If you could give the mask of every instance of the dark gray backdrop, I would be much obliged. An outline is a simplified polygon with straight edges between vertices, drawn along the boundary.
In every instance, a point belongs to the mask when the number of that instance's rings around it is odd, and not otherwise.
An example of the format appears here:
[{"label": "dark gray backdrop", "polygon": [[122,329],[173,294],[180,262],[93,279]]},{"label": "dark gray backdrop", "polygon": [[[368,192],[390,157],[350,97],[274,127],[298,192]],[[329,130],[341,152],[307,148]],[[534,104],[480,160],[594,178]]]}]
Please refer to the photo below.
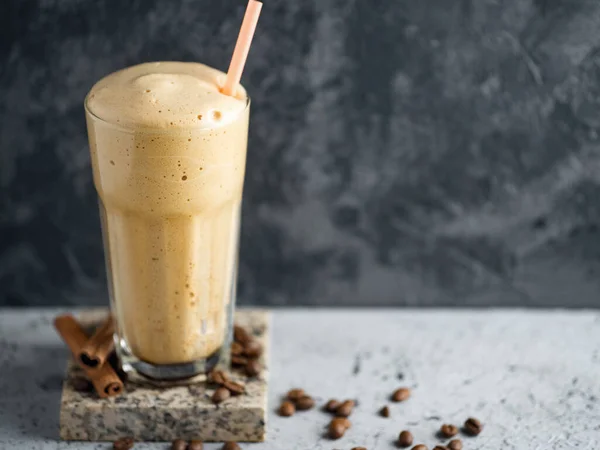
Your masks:
[{"label": "dark gray backdrop", "polygon": [[[244,207],[239,292],[243,303],[277,305],[538,305],[598,306],[600,289],[600,184],[600,1],[599,0],[267,0],[243,81],[254,98]],[[0,7],[0,305],[100,304],[106,302],[104,270],[97,208],[89,164],[82,101],[90,86],[105,74],[128,65],[151,60],[201,61],[225,70],[245,6],[243,0],[4,0]]]}]

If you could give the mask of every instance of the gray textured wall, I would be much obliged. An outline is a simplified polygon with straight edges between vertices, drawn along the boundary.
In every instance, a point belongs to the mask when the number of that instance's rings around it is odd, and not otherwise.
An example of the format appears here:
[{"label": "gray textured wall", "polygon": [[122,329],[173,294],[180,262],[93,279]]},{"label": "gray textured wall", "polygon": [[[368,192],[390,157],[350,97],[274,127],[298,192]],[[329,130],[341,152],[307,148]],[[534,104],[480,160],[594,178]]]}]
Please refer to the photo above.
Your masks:
[{"label": "gray textured wall", "polygon": [[[240,301],[261,304],[534,305],[599,306],[600,285],[600,143],[600,2],[596,0],[334,0],[266,1],[244,80],[253,100],[240,269]],[[82,106],[83,97],[94,81],[109,72],[131,64],[151,60],[190,60],[226,68],[245,5],[243,0],[3,0],[0,19],[0,305],[105,303],[105,283],[98,215],[89,162]]]}]

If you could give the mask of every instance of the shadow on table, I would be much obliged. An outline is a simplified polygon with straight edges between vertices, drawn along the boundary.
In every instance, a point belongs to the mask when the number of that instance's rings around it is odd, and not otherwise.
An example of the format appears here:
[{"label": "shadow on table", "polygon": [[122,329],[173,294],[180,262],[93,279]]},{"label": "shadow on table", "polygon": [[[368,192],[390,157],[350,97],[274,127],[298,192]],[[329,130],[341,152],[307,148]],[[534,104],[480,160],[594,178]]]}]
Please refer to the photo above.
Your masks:
[{"label": "shadow on table", "polygon": [[68,354],[67,350],[61,345],[57,344],[37,345],[18,344],[17,348],[18,354],[0,355],[0,429],[4,435],[16,438],[40,438],[54,440],[59,440],[59,417],[62,386]]}]

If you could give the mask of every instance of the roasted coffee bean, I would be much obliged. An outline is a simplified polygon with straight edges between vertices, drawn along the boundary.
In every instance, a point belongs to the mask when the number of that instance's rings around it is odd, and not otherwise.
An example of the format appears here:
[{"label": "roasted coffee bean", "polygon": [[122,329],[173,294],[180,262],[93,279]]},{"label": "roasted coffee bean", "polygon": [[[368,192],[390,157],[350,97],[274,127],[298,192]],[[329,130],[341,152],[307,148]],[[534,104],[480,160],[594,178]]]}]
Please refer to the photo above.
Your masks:
[{"label": "roasted coffee bean", "polygon": [[231,395],[237,396],[243,394],[245,391],[245,386],[239,383],[238,383],[231,381],[225,381],[227,382],[223,383],[223,387],[224,387],[230,391]]},{"label": "roasted coffee bean", "polygon": [[344,434],[347,428],[345,423],[342,418],[335,418],[330,422],[328,430],[328,434],[331,439],[337,439],[341,438]]},{"label": "roasted coffee bean", "polygon": [[400,388],[393,392],[391,399],[395,402],[401,402],[406,400],[410,397],[411,393],[409,389],[402,387],[404,388]]},{"label": "roasted coffee bean", "polygon": [[256,358],[260,357],[263,351],[262,345],[258,342],[253,340],[249,342],[244,346],[244,355],[250,358]]},{"label": "roasted coffee bean", "polygon": [[335,418],[341,423],[342,423],[346,430],[350,428],[351,427],[351,423],[348,418],[342,417],[337,417],[339,418]]},{"label": "roasted coffee bean", "polygon": [[209,373],[207,378],[209,382],[222,385],[226,382],[230,380],[229,379],[226,373],[220,370],[214,370]]},{"label": "roasted coffee bean", "polygon": [[406,430],[404,430],[399,434],[398,441],[398,446],[403,447],[409,447],[413,442],[413,436],[411,432]]},{"label": "roasted coffee bean", "polygon": [[240,450],[240,449],[239,445],[235,442],[230,442],[232,441],[228,442],[227,442],[223,445],[222,450]]},{"label": "roasted coffee bean", "polygon": [[364,447],[355,447],[353,448],[351,449],[353,450],[368,450]]},{"label": "roasted coffee bean", "polygon": [[379,414],[383,417],[388,418],[390,415],[390,410],[388,406],[385,406],[380,409]]},{"label": "roasted coffee bean", "polygon": [[451,440],[448,444],[448,449],[451,450],[462,450],[463,446],[462,441],[459,439],[453,439],[455,440]]},{"label": "roasted coffee bean", "polygon": [[216,389],[211,399],[214,404],[219,404],[226,400],[230,398],[231,394],[230,392],[227,388],[223,387],[218,387],[220,388]]},{"label": "roasted coffee bean", "polygon": [[243,356],[238,356],[232,355],[231,358],[231,364],[235,366],[245,366],[249,361],[249,359]]},{"label": "roasted coffee bean", "polygon": [[418,445],[413,446],[411,450],[428,450],[428,447],[422,444],[418,444]]},{"label": "roasted coffee bean", "polygon": [[187,450],[203,450],[203,442],[198,440],[191,440],[187,448]]},{"label": "roasted coffee bean", "polygon": [[171,450],[186,450],[188,445],[187,442],[181,439],[177,439],[173,441],[171,445]]},{"label": "roasted coffee bean", "polygon": [[242,355],[244,348],[239,342],[235,342],[235,340],[231,345],[231,355],[238,356]]},{"label": "roasted coffee bean", "polygon": [[70,383],[73,388],[76,392],[90,392],[93,390],[93,386],[91,382],[87,379],[81,376],[79,376],[70,380]]},{"label": "roasted coffee bean", "polygon": [[483,427],[482,423],[477,419],[473,418],[470,418],[465,421],[464,426],[464,431],[468,434],[474,436],[478,435],[482,432]]},{"label": "roasted coffee bean", "polygon": [[447,450],[449,449],[445,446],[441,445],[436,445],[433,450]]},{"label": "roasted coffee bean", "polygon": [[331,413],[335,413],[337,409],[341,404],[340,402],[334,399],[330,399],[324,406],[324,410]]},{"label": "roasted coffee bean", "polygon": [[245,328],[241,327],[242,326],[235,325],[234,328],[234,340],[243,346],[247,343],[252,339],[251,335],[247,332]]},{"label": "roasted coffee bean", "polygon": [[124,437],[114,441],[113,445],[113,449],[116,450],[128,450],[134,447],[134,439],[129,437]]},{"label": "roasted coffee bean", "polygon": [[440,433],[443,437],[448,438],[455,436],[459,431],[458,427],[455,426],[450,424],[443,424],[440,429]]},{"label": "roasted coffee bean", "polygon": [[295,402],[295,404],[297,409],[300,410],[306,410],[311,409],[314,405],[314,401],[311,396],[305,395],[301,397]]},{"label": "roasted coffee bean", "polygon": [[337,407],[335,414],[339,417],[347,417],[351,415],[354,405],[354,401],[350,400],[345,400],[342,404]]},{"label": "roasted coffee bean", "polygon": [[251,360],[246,363],[245,368],[245,372],[247,376],[251,377],[255,377],[259,375],[261,370],[261,366],[259,362],[256,360]]},{"label": "roasted coffee bean", "polygon": [[286,417],[292,416],[295,413],[296,409],[295,405],[290,401],[287,400],[282,402],[279,408],[279,415]]},{"label": "roasted coffee bean", "polygon": [[286,396],[287,399],[293,402],[297,401],[300,398],[306,395],[303,389],[297,388],[296,388],[289,390]]}]

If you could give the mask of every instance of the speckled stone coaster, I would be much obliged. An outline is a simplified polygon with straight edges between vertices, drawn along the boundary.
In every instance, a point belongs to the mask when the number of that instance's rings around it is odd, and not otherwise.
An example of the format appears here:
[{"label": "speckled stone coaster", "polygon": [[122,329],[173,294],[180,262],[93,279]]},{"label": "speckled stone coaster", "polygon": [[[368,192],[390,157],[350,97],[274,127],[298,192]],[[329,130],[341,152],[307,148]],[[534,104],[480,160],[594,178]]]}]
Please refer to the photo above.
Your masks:
[{"label": "speckled stone coaster", "polygon": [[[232,371],[232,380],[245,382],[247,394],[229,399],[217,406],[209,400],[215,388],[206,386],[204,376],[169,387],[160,386],[139,376],[130,376],[126,384],[124,394],[114,398],[100,399],[93,393],[82,393],[74,390],[70,381],[82,372],[71,360],[68,364],[66,379],[63,387],[60,417],[60,437],[64,440],[93,441],[112,441],[128,435],[138,441],[169,441],[179,438],[188,440],[197,439],[204,441],[261,441],[265,439],[267,408],[270,315],[268,311],[254,310],[241,310],[236,313],[235,322],[251,331],[264,348],[261,360],[264,369],[257,379],[247,379],[241,374]],[[93,324],[105,316],[106,312],[96,310],[79,315],[79,320],[84,324]]]}]

